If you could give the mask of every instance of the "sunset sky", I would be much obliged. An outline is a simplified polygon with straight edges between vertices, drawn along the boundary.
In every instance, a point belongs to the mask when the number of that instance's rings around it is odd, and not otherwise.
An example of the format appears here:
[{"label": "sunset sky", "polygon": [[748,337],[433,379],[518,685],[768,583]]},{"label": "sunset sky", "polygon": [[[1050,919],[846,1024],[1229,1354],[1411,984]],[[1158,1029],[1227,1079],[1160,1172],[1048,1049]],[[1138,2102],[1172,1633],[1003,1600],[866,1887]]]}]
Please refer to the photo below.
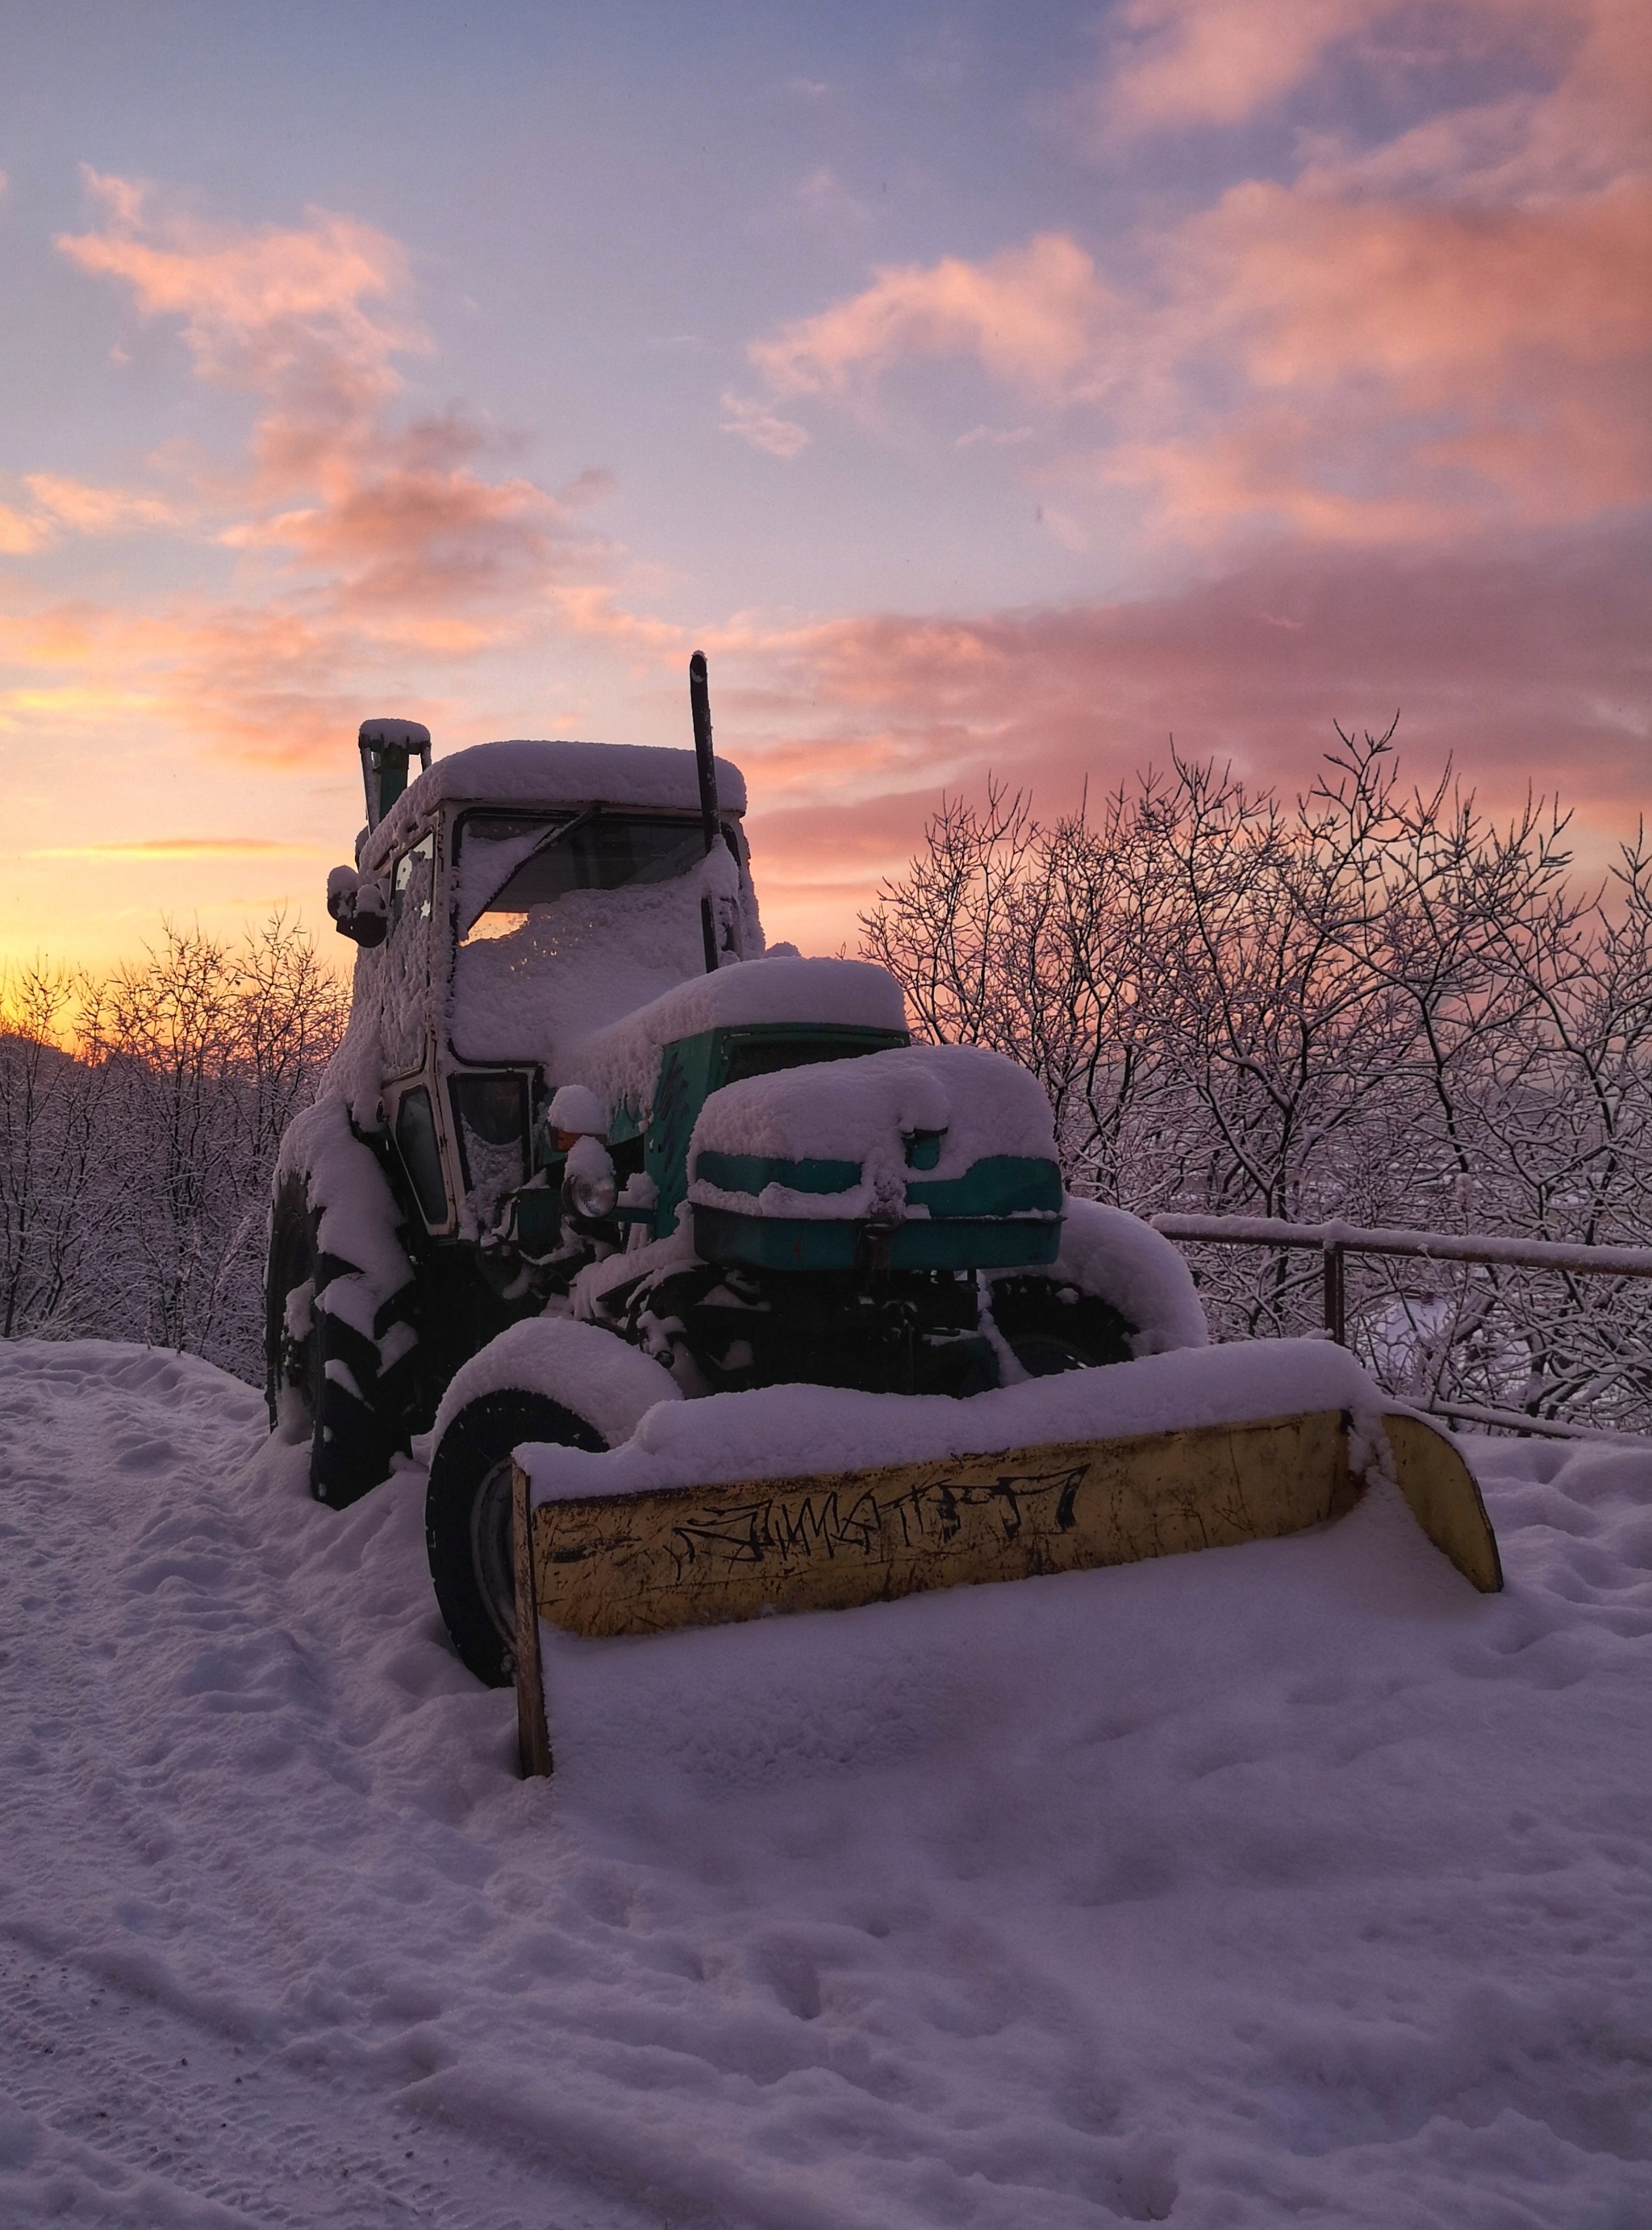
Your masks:
[{"label": "sunset sky", "polygon": [[708,651],[719,747],[744,765],[768,933],[834,950],[946,787],[977,792],[994,769],[1053,810],[1177,749],[1295,788],[1343,725],[1399,727],[1408,767],[1431,771],[1446,751],[1496,800],[1559,783],[1596,859],[1648,802],[1652,438],[1652,11],[1643,0],[1121,0],[1121,4],[440,4],[440,0],[13,0],[0,8],[0,955],[102,963],[135,950],[166,913],[228,931],[285,900],[325,927],[320,888],[360,822],[355,727],[370,712],[425,719],[440,750],[509,734],[687,744],[686,656]]}]

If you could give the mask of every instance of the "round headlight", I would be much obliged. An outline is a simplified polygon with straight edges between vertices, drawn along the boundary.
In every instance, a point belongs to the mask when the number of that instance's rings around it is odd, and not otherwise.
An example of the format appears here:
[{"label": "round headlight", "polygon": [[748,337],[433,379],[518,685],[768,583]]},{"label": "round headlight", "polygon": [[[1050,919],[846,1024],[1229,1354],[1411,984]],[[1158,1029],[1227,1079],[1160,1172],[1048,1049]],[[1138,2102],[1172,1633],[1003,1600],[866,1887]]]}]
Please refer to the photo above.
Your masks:
[{"label": "round headlight", "polygon": [[617,1202],[618,1187],[614,1166],[605,1147],[595,1138],[581,1136],[569,1151],[565,1167],[562,1196],[565,1210],[582,1220],[601,1220],[612,1215]]},{"label": "round headlight", "polygon": [[605,1173],[570,1174],[564,1184],[564,1201],[570,1212],[582,1218],[599,1220],[610,1215],[617,1204],[618,1189],[614,1173],[611,1168]]}]

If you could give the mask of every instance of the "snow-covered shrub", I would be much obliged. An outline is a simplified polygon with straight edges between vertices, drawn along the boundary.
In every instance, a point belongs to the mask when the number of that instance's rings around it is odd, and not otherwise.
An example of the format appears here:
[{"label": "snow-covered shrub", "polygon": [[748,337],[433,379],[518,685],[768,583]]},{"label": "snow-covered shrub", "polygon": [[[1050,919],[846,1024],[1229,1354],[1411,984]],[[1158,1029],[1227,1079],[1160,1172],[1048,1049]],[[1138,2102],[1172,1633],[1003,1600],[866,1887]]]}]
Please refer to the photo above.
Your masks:
[{"label": "snow-covered shrub", "polygon": [[10,1336],[93,1334],[196,1351],[256,1383],[262,1378],[262,1273],[271,1169],[283,1130],[310,1099],[342,1032],[347,995],[303,931],[278,915],[238,945],[167,923],[157,943],[104,979],[74,978],[42,967],[13,975],[0,996],[0,1331]]},{"label": "snow-covered shrub", "polygon": [[40,963],[8,970],[0,980],[0,1336],[10,1337],[68,1333],[93,1327],[83,1319],[86,1298],[105,1233],[96,1208],[104,1187],[103,1100],[108,1075],[102,1067],[80,1060],[58,1041],[77,1006],[75,979],[67,972]]},{"label": "snow-covered shrub", "polygon": [[[1573,880],[1561,813],[1533,803],[1501,827],[1447,777],[1426,793],[1401,787],[1389,732],[1383,738],[1341,737],[1315,789],[1289,805],[1215,768],[1175,758],[1100,807],[1040,823],[1023,798],[993,786],[984,812],[951,800],[929,825],[923,850],[864,919],[863,951],[897,975],[922,1035],[996,1047],[1031,1067],[1051,1094],[1069,1188],[1145,1215],[1165,1209],[1626,1243],[1652,1242],[1652,854],[1629,845],[1601,887]],[[1652,1284],[1390,1260],[1348,1262],[1351,1336],[1416,1399],[1445,1395],[1652,1428]],[[1314,1256],[1212,1247],[1193,1250],[1212,1327],[1222,1337],[1302,1331],[1320,1317],[1320,1265]]]}]

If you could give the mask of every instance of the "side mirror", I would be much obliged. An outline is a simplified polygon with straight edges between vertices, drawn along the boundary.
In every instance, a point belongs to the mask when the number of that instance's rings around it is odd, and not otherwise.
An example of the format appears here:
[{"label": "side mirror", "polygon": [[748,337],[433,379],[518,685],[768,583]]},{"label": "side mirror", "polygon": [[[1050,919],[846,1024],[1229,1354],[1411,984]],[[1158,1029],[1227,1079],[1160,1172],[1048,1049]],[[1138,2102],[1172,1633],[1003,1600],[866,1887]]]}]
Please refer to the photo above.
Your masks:
[{"label": "side mirror", "polygon": [[353,867],[339,866],[330,873],[327,884],[326,906],[338,932],[368,949],[382,944],[388,933],[387,893],[382,880],[361,877]]}]

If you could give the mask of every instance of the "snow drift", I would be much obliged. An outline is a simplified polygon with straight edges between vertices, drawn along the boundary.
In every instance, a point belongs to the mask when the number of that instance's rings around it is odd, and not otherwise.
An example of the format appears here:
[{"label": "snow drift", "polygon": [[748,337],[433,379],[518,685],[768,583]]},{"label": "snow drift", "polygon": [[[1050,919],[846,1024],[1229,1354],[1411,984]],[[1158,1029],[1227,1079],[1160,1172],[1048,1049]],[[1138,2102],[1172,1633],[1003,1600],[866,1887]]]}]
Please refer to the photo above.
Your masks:
[{"label": "snow drift", "polygon": [[512,1698],[474,1686],[441,1643],[425,1572],[415,1465],[342,1515],[307,1500],[300,1451],[266,1440],[255,1394],[189,1358],[85,1343],[0,1347],[0,1508],[8,1562],[0,1933],[0,2221],[137,2225],[440,2225],[440,2230],[866,2229],[1094,2230],[1155,2220],[1193,2230],[1276,2230],[1277,2224],[1625,2230],[1652,2218],[1652,1448],[1469,1443],[1506,1553],[1507,1594],[1476,1596],[1380,1491],[1326,1533],[1114,1570],[557,1653],[558,1777],[530,1786],[515,1778]]}]

